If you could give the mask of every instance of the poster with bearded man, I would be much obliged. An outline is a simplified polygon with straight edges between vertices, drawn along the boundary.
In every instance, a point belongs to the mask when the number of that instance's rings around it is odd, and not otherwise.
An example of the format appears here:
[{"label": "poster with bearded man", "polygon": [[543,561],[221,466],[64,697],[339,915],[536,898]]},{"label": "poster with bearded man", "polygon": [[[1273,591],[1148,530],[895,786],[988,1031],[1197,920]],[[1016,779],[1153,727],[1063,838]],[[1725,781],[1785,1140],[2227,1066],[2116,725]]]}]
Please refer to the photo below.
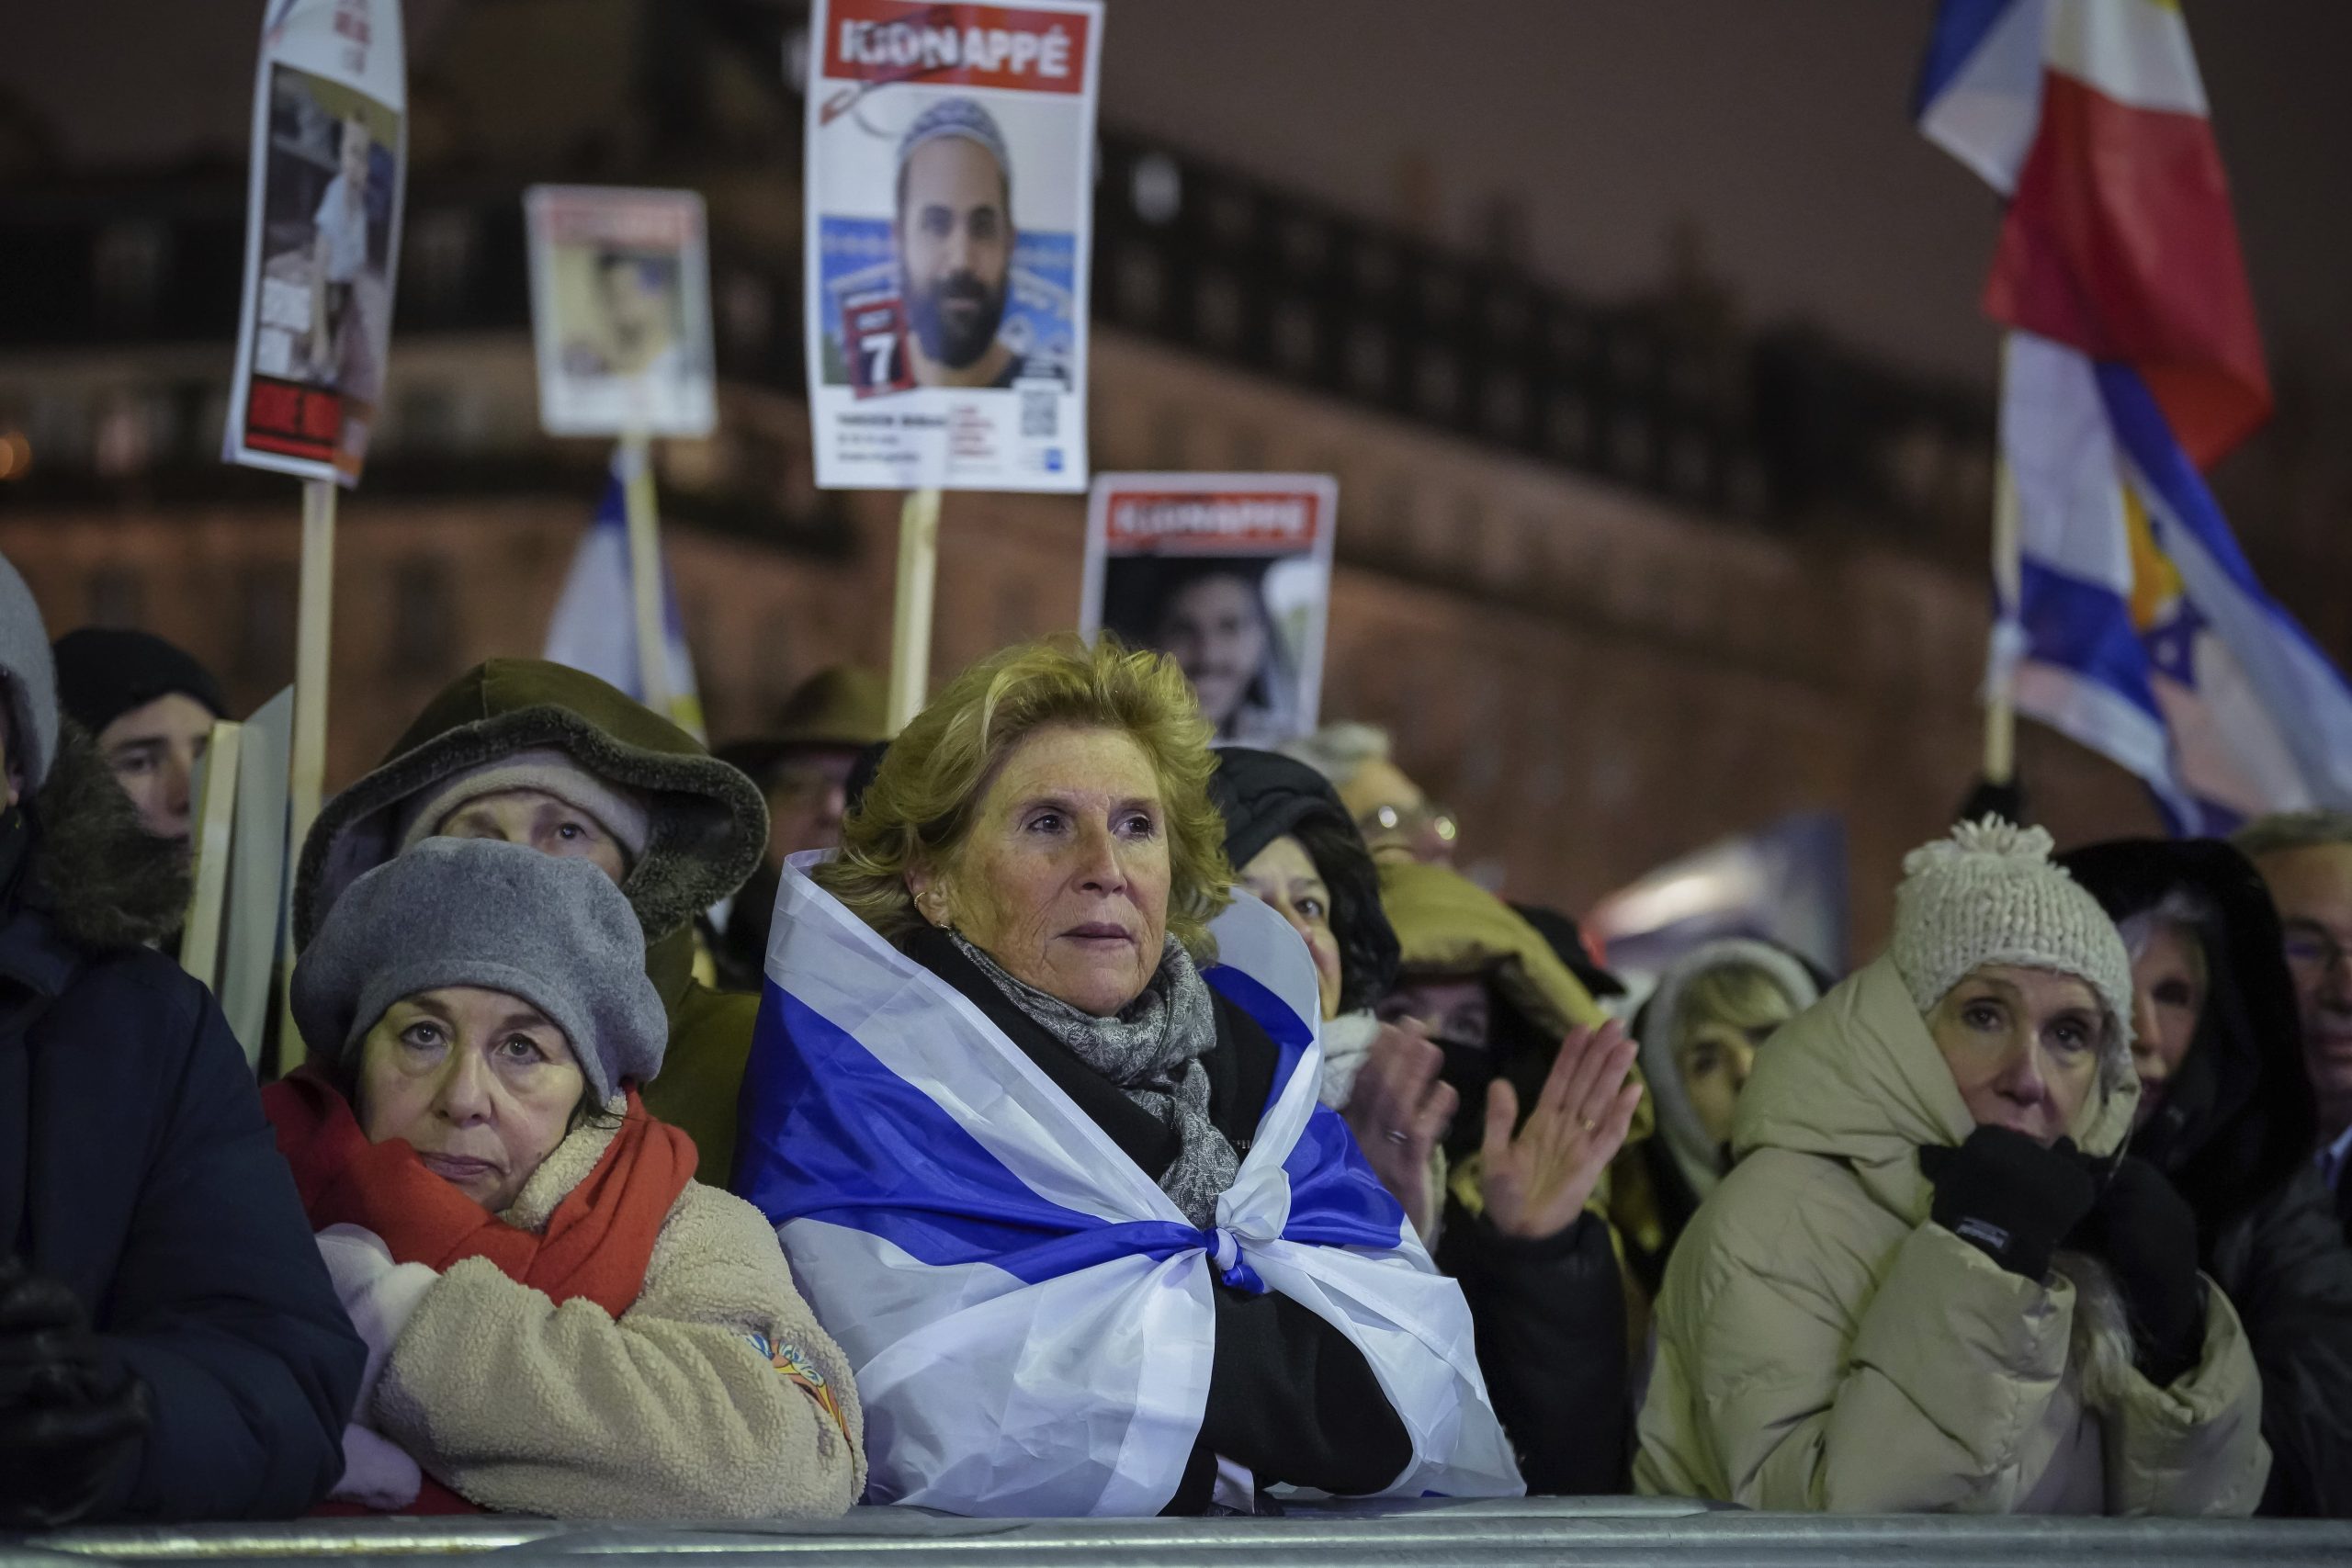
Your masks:
[{"label": "poster with bearded man", "polygon": [[812,19],[806,147],[807,344],[818,485],[828,488],[1083,491],[1087,483],[1085,403],[1091,169],[1102,0],[1033,0],[1019,7],[888,0],[818,0]]}]

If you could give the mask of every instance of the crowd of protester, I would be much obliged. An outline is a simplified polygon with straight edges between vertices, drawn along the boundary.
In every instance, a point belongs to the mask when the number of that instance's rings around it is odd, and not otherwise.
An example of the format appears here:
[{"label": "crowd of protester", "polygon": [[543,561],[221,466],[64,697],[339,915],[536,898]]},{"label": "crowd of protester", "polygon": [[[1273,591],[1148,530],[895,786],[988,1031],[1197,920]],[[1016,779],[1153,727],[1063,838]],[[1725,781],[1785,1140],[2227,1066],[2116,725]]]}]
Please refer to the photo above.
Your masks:
[{"label": "crowd of protester", "polygon": [[1997,816],[1952,825],[1904,861],[1892,928],[1850,975],[1761,940],[1711,941],[1629,988],[1561,911],[1510,904],[1452,865],[1460,830],[1363,724],[1334,724],[1276,752],[1220,746],[1171,660],[1055,638],[982,660],[891,739],[870,671],[820,671],[759,732],[713,751],[598,679],[539,660],[492,660],[429,702],[379,765],[325,803],[294,864],[289,1074],[260,1086],[214,999],[172,959],[190,886],[190,801],[222,691],[187,654],[140,632],[48,633],[21,578],[0,566],[0,1527],[492,1511],[583,1518],[829,1518],[865,1502],[981,1512],[1280,1513],[1286,1495],[1669,1495],[1783,1510],[2352,1516],[2352,816],[2314,810],[2255,820],[2233,840],[2116,840],[2070,849]]}]

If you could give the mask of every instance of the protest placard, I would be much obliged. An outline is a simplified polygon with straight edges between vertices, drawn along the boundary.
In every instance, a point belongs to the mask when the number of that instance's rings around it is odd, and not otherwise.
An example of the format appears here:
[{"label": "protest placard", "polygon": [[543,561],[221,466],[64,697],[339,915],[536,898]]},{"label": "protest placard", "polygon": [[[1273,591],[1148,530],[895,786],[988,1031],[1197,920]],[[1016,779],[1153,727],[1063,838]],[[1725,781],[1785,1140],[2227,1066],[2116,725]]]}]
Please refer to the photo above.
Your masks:
[{"label": "protest placard", "polygon": [[398,256],[405,163],[405,76],[399,0],[270,0],[260,52],[254,109],[241,323],[224,447],[225,460],[352,486],[358,481],[383,385]]},{"label": "protest placard", "polygon": [[701,197],[690,191],[540,186],[526,193],[541,423],[548,434],[704,437],[713,429],[716,412],[705,210]]},{"label": "protest placard", "polygon": [[812,18],[806,145],[806,339],[818,485],[831,488],[1078,491],[1087,484],[1085,397],[1092,149],[1102,9],[1099,0],[1032,0],[1021,6],[884,0],[819,0]]},{"label": "protest placard", "polygon": [[1091,490],[1081,622],[1084,636],[1108,631],[1130,646],[1163,650],[1183,667],[1219,742],[1267,747],[1306,732],[1317,725],[1336,521],[1336,481],[1329,476],[1283,474],[1160,474],[1100,475]]}]

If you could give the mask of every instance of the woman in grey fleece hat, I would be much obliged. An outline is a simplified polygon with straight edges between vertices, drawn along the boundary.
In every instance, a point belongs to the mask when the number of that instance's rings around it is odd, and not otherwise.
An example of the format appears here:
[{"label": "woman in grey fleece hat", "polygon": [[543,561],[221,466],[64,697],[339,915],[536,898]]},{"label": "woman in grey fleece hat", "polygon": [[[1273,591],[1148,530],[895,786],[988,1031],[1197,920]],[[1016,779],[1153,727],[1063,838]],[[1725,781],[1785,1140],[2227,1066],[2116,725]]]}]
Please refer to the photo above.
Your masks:
[{"label": "woman in grey fleece hat", "polygon": [[337,1497],[399,1512],[499,1509],[568,1517],[827,1517],[845,1511],[864,1487],[860,1418],[849,1367],[797,1292],[772,1229],[747,1202],[692,1180],[696,1154],[685,1134],[647,1113],[635,1087],[659,1071],[669,1033],[661,997],[642,966],[643,934],[626,894],[595,864],[494,840],[433,838],[357,878],[327,913],[294,972],[293,1008],[312,1060],[263,1096],[344,1306],[370,1350]]}]

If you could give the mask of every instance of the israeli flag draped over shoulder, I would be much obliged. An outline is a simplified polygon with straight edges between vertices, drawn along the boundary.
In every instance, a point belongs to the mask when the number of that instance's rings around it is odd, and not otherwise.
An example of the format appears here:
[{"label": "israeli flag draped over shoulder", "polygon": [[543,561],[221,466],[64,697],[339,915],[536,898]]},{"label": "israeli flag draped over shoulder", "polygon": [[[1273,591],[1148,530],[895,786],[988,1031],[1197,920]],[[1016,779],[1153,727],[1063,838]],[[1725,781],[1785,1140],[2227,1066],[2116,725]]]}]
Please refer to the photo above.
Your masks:
[{"label": "israeli flag draped over shoulder", "polygon": [[1205,978],[1265,1028],[1280,1054],[1271,1098],[1212,1231],[1193,1227],[1156,1184],[966,998],[890,944],[808,878],[817,852],[792,857],[780,887],[761,1011],[743,1090],[737,1188],[774,1222],[801,1289],[853,1362],[866,1418],[871,1500],[996,1517],[1148,1516],[1174,1495],[1203,1422],[1216,1337],[1215,1283],[1285,1294],[1335,1325],[1363,1353],[1410,1436],[1413,1458],[1385,1495],[1514,1495],[1524,1489],[1477,1368],[1468,1308],[1456,1284],[1439,1274],[1335,1114],[1317,1102],[1321,1058],[1313,965],[1295,931],[1259,901],[1243,896],[1213,926],[1221,958]]}]

